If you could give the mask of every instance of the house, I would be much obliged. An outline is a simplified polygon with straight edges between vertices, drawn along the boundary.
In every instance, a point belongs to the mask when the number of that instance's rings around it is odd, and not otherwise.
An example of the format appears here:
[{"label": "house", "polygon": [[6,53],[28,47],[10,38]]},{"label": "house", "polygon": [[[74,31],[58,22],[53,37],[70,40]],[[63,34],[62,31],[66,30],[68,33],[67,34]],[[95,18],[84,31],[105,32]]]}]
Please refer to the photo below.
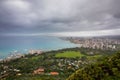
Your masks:
[{"label": "house", "polygon": [[17,69],[15,69],[12,71],[19,72],[21,71]]},{"label": "house", "polygon": [[21,76],[23,74],[19,73],[18,72],[17,76]]},{"label": "house", "polygon": [[42,54],[42,51],[40,50],[29,50],[29,54]]},{"label": "house", "polygon": [[54,76],[55,75],[59,75],[59,73],[57,72],[50,72],[50,74]]},{"label": "house", "polygon": [[42,68],[38,68],[40,69],[34,70],[33,74],[44,74],[44,69]]}]

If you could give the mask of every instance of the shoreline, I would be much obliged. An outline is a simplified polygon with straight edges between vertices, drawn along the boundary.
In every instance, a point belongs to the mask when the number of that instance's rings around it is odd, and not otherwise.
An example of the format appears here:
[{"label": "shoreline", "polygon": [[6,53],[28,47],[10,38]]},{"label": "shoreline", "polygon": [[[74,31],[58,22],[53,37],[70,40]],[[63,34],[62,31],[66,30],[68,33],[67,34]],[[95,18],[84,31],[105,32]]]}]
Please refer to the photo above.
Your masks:
[{"label": "shoreline", "polygon": [[4,61],[8,61],[16,59],[18,59],[25,56],[26,55],[31,55],[38,54],[39,55],[45,52],[57,51],[67,49],[79,47],[77,46],[75,47],[69,47],[56,49],[49,50],[45,50],[35,49],[31,49],[26,52],[28,53],[14,53],[4,58],[0,58],[0,62]]},{"label": "shoreline", "polygon": [[[28,46],[24,46],[24,43],[20,48],[18,43],[18,46],[17,44],[18,47],[12,47],[12,46],[2,49],[1,52],[2,56],[0,56],[0,59],[4,59],[8,57],[17,52],[17,53],[24,54],[28,54],[29,50],[33,49],[34,50],[41,50],[45,52],[47,51],[56,50],[67,48],[70,48],[77,47],[79,46],[75,44],[68,41],[64,40],[59,37],[57,37],[51,38],[51,36],[49,41],[49,37],[44,37],[44,39],[43,37],[41,41],[41,38],[39,42],[38,40],[40,39],[38,37],[37,43],[36,40],[32,39],[34,40],[31,40],[34,45],[31,45],[31,44]],[[44,43],[41,42],[44,41]],[[8,43],[7,45],[9,45]]]}]

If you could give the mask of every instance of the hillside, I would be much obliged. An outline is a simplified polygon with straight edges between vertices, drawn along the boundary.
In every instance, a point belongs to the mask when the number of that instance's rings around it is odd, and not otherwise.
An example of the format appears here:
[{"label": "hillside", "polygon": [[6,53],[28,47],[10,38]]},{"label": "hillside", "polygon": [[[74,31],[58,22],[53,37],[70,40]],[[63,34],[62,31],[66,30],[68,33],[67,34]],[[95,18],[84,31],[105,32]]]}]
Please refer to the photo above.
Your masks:
[{"label": "hillside", "polygon": [[78,70],[70,76],[67,80],[120,80],[120,52],[117,53],[111,56],[103,58],[99,63],[97,63],[89,65],[88,66]]},{"label": "hillside", "polygon": [[64,80],[70,76],[73,73],[77,70],[84,67],[85,66],[89,64],[92,64],[98,62],[96,61],[101,61],[100,59],[104,56],[110,55],[116,51],[109,51],[92,49],[82,48],[69,48],[67,49],[58,50],[54,51],[44,52],[41,54],[36,54],[38,53],[31,55],[32,54],[28,54],[21,58],[9,61],[6,61],[0,62],[0,80],[59,80]]}]

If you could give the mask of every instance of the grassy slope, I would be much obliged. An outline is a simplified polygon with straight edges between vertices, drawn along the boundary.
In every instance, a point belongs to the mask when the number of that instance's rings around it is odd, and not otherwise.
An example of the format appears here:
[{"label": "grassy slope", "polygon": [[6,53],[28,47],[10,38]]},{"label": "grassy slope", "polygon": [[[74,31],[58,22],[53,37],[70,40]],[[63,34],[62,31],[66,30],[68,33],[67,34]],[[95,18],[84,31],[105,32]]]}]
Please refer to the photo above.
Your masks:
[{"label": "grassy slope", "polygon": [[69,58],[82,57],[86,55],[82,54],[78,51],[64,51],[64,52],[56,54],[55,57],[59,58],[64,57]]}]

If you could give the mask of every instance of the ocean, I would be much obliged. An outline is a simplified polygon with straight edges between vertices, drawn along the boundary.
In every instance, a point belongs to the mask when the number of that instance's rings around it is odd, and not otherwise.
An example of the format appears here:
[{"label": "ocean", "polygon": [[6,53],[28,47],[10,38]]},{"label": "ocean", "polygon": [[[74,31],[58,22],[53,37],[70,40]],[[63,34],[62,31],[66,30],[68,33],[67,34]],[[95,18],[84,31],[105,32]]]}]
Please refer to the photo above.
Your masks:
[{"label": "ocean", "polygon": [[39,49],[44,51],[53,50],[61,49],[66,48],[76,47],[79,45],[70,42],[68,41],[63,40],[57,37],[45,36],[26,36],[28,37],[24,36],[25,37],[19,36],[1,36],[0,39],[0,59],[2,59],[14,53],[14,52],[18,52],[22,54],[29,53],[27,52],[31,49]]}]

